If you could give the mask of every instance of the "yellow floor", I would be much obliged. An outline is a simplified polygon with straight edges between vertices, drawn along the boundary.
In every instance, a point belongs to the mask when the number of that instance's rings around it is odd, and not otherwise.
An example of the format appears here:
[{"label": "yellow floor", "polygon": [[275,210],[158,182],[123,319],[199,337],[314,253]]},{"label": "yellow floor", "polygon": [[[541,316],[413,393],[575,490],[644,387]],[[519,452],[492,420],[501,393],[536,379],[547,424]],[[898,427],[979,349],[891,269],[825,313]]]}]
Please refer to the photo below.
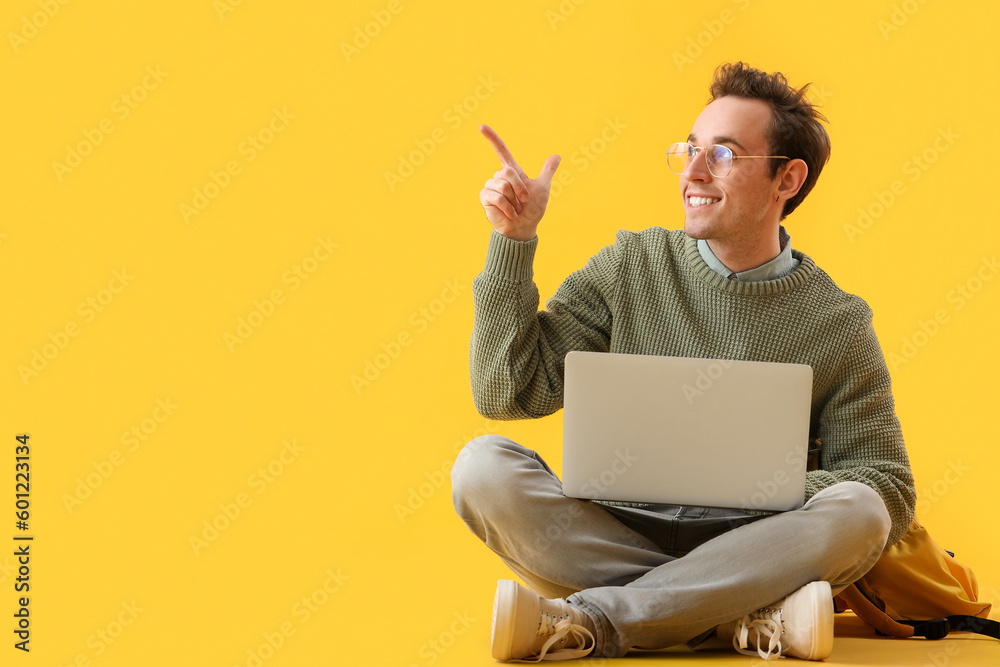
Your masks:
[{"label": "yellow floor", "polygon": [[[835,640],[833,654],[821,664],[831,667],[887,666],[930,667],[1000,666],[1000,640],[968,634],[953,634],[943,640],[931,641],[920,639],[895,639],[875,636],[874,631],[850,613],[838,615],[835,620]],[[630,653],[627,657],[613,660],[603,659],[587,659],[562,663],[568,665],[579,664],[583,667],[598,667],[602,665],[697,665],[701,666],[722,665],[762,666],[766,662],[760,658],[741,655],[731,650],[719,649],[691,651],[682,646],[664,651]],[[440,665],[466,665],[470,667],[498,664],[489,656],[489,628],[483,626],[482,630],[441,657]]]}]

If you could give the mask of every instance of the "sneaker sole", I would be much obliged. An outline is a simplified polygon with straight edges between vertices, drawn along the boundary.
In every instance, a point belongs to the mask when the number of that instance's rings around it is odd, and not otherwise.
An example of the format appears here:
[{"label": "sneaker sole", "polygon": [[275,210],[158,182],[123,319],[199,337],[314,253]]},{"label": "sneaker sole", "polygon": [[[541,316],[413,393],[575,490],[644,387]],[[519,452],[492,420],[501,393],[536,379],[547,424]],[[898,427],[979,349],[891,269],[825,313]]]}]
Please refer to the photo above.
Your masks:
[{"label": "sneaker sole", "polygon": [[508,580],[499,580],[493,607],[491,637],[491,652],[494,659],[500,661],[508,661],[512,659],[512,645],[515,626],[514,620],[516,616],[518,591],[516,582]]},{"label": "sneaker sole", "polygon": [[807,656],[801,656],[809,660],[824,660],[832,653],[833,641],[833,613],[832,590],[828,582],[822,581],[818,581],[810,583],[807,588],[813,608],[818,611],[812,620],[814,628],[820,628],[824,630],[813,633],[813,641]]}]

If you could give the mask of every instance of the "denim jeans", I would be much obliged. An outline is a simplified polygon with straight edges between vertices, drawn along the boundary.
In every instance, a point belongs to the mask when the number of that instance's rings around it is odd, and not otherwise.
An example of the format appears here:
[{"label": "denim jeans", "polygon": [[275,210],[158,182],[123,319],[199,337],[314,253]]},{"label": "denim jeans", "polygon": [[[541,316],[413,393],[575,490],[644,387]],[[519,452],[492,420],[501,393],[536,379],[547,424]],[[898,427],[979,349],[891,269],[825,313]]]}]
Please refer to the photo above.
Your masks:
[{"label": "denim jeans", "polygon": [[471,530],[537,593],[550,598],[565,598],[591,616],[597,629],[594,657],[621,657],[631,648],[656,649],[687,642],[691,646],[710,634],[715,627],[772,604],[812,581],[828,581],[836,594],[866,573],[882,553],[890,528],[890,519],[878,492],[858,482],[841,482],[816,493],[799,510],[752,517],[743,511],[658,505],[647,508],[614,506],[563,496],[561,481],[536,453],[502,436],[488,435],[470,441],[460,453],[451,472],[455,509]]}]

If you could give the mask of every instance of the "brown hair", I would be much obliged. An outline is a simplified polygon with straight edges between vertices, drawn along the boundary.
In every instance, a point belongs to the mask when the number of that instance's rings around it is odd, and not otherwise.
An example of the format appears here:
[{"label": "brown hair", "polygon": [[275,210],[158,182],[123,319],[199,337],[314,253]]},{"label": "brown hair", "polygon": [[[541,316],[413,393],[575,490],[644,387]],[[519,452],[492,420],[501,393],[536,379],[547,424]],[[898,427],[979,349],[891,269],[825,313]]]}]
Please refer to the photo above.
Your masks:
[{"label": "brown hair", "polygon": [[[720,65],[715,71],[710,89],[711,101],[727,96],[762,100],[771,107],[771,121],[766,130],[770,154],[787,156],[792,159],[802,159],[808,167],[807,178],[795,196],[785,202],[782,212],[782,220],[795,209],[812,189],[830,155],[830,142],[828,134],[819,121],[829,122],[806,97],[807,84],[798,89],[792,88],[780,72],[769,74],[741,62]],[[771,179],[775,178],[784,160],[771,159]]]}]

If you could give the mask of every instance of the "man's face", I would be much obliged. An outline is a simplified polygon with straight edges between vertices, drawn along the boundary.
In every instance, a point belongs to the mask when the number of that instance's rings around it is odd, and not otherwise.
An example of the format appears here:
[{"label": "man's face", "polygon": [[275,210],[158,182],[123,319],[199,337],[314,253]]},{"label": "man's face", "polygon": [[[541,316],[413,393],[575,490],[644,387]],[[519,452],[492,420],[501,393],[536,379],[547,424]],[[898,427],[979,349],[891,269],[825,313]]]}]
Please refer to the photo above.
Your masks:
[{"label": "man's face", "polygon": [[[685,214],[685,233],[693,238],[743,244],[752,242],[768,231],[763,223],[769,216],[780,215],[780,205],[775,202],[779,179],[772,180],[769,175],[769,159],[735,159],[731,172],[723,178],[714,177],[707,168],[705,151],[701,151],[687,166],[680,178],[680,186]],[[720,144],[728,147],[737,155],[769,155],[765,131],[771,117],[770,109],[764,101],[727,96],[715,100],[704,109],[694,124],[688,142],[700,147]],[[711,203],[692,203],[692,197],[711,198]]]}]

